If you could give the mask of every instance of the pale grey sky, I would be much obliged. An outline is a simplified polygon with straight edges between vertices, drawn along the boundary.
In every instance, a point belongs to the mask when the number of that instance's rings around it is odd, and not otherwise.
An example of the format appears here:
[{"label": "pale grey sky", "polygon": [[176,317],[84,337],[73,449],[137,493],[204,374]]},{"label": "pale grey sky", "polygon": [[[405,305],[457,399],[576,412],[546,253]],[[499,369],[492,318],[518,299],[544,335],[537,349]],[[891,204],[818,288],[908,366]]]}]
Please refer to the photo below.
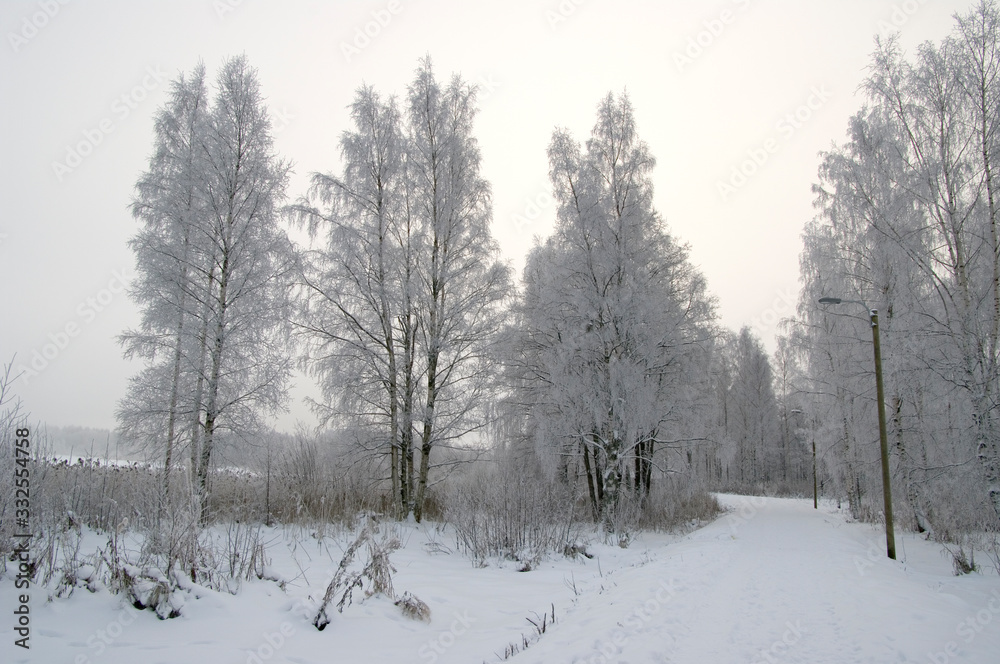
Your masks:
[{"label": "pale grey sky", "polygon": [[[153,113],[164,102],[168,81],[203,59],[212,79],[225,57],[244,52],[258,71],[277,129],[276,148],[296,165],[288,197],[304,194],[309,172],[340,170],[337,139],[348,126],[346,107],[362,82],[402,95],[421,55],[429,53],[441,78],[456,72],[482,87],[476,133],[494,193],[494,234],[518,272],[534,236],[550,233],[554,212],[547,179],[546,148],[554,126],[565,126],[584,140],[593,124],[597,102],[609,91],[627,90],[635,108],[640,133],[656,157],[656,204],[675,236],[690,245],[693,262],[705,273],[725,326],[752,325],[772,349],[777,320],[792,313],[797,294],[801,227],[813,215],[811,191],[820,152],[843,138],[877,33],[899,28],[907,52],[926,40],[940,40],[952,30],[952,14],[968,10],[973,0],[717,0],[709,1],[515,0],[484,2],[449,0],[170,0],[135,1],[7,0],[0,2],[0,199],[4,213],[0,219],[0,359],[30,368],[16,389],[34,418],[54,425],[114,426],[114,408],[135,368],[124,361],[114,337],[137,320],[136,308],[121,291],[134,266],[126,242],[137,227],[127,210],[134,184],[151,151]],[[313,420],[298,400],[313,389],[300,377],[284,427]]]}]

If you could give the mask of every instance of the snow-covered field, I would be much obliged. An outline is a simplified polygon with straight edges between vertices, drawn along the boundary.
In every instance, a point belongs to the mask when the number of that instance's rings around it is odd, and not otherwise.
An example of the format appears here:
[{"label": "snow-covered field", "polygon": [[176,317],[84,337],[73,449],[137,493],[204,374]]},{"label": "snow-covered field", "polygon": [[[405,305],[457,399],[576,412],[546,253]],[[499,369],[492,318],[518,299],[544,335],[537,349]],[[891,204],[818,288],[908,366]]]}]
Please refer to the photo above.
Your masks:
[{"label": "snow-covered field", "polygon": [[[2,662],[141,664],[196,662],[235,664],[272,662],[321,663],[498,662],[512,645],[521,651],[511,658],[517,662],[674,662],[678,663],[833,662],[1000,663],[1000,580],[994,572],[957,577],[940,547],[911,535],[897,534],[898,563],[885,558],[883,533],[868,525],[851,523],[831,505],[814,512],[810,501],[723,496],[730,513],[685,537],[643,533],[625,550],[593,538],[588,549],[593,559],[550,557],[531,572],[519,572],[514,562],[476,566],[454,550],[453,536],[430,525],[399,525],[406,546],[393,554],[395,593],[412,592],[431,607],[430,623],[405,619],[391,601],[378,595],[331,614],[333,622],[321,633],[310,624],[302,607],[313,606],[338,563],[349,537],[319,540],[307,534],[270,530],[272,567],[289,581],[285,592],[271,581],[246,582],[236,595],[215,592],[188,599],[180,618],[160,622],[151,611],[136,611],[105,590],[92,594],[80,588],[69,598],[45,603],[36,588],[31,601],[31,651],[13,647],[15,588],[9,575],[0,582],[0,606],[5,617]],[[544,635],[530,623],[547,615]]]}]

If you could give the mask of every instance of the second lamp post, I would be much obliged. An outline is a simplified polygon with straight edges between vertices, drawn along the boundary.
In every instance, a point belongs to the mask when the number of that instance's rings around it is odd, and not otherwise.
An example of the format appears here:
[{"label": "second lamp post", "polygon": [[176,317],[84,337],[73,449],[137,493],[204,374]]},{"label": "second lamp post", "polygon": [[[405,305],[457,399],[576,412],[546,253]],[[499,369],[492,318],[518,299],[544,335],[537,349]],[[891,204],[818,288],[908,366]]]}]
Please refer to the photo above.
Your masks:
[{"label": "second lamp post", "polygon": [[896,559],[893,522],[886,422],[882,368],[877,310],[869,308],[867,304],[861,301],[848,300],[832,297],[824,297],[819,299],[819,304],[835,304],[850,303],[863,305],[868,311],[872,327],[876,381],[876,390],[881,456],[882,474],[887,554],[889,558]]}]

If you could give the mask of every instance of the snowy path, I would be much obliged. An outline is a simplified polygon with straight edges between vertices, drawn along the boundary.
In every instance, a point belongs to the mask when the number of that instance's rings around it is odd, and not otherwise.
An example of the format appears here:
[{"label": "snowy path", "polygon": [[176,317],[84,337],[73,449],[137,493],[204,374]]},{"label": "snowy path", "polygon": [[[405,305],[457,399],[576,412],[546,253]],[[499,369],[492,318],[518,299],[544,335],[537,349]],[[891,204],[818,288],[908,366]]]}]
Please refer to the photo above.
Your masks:
[{"label": "snowy path", "polygon": [[844,523],[842,516],[812,510],[811,501],[725,497],[735,511],[668,548],[660,558],[643,567],[616,571],[612,576],[614,587],[597,597],[583,599],[554,631],[515,660],[521,662],[719,663],[734,662],[975,662],[1000,663],[1000,582],[994,577],[951,577],[937,547],[913,538],[900,538],[913,549],[906,564],[886,559],[882,534],[868,526]]},{"label": "snowy path", "polygon": [[501,660],[505,648],[533,632],[526,619],[555,606],[557,622],[529,647],[507,660],[516,664],[626,663],[721,664],[789,663],[828,664],[915,662],[922,664],[1000,664],[1000,580],[994,572],[955,577],[939,546],[910,534],[896,533],[900,562],[885,558],[883,532],[869,525],[850,523],[830,505],[814,511],[810,501],[726,496],[731,513],[684,537],[648,533],[639,535],[628,549],[593,542],[594,560],[551,557],[529,573],[519,573],[514,561],[478,568],[466,557],[427,546],[427,542],[450,543],[433,525],[400,525],[407,546],[393,554],[396,592],[411,591],[431,605],[432,621],[425,624],[404,619],[390,601],[379,596],[355,603],[318,633],[297,608],[305,598],[320,593],[349,539],[316,539],[307,531],[294,538],[280,528],[267,532],[274,568],[291,580],[286,593],[270,582],[246,583],[238,594],[216,593],[189,599],[180,618],[160,622],[149,612],[136,612],[105,590],[92,595],[80,589],[72,597],[46,602],[39,588],[32,598],[32,650],[28,653],[12,647],[13,581],[0,579],[0,607],[9,616],[0,662],[100,664],[170,664],[196,662],[219,664],[325,663],[364,664],[493,664]]}]

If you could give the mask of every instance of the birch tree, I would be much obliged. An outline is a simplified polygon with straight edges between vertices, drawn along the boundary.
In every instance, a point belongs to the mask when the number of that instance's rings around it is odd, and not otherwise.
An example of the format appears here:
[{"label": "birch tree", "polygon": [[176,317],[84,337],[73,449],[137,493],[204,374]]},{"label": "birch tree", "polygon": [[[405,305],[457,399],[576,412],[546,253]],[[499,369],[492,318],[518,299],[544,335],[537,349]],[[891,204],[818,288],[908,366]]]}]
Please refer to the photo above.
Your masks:
[{"label": "birch tree", "polygon": [[203,520],[207,509],[207,483],[216,433],[223,428],[242,433],[257,427],[263,417],[279,412],[286,398],[291,362],[287,344],[290,315],[290,288],[296,265],[291,245],[279,222],[279,205],[284,197],[288,167],[274,156],[270,117],[263,102],[258,77],[243,55],[228,60],[220,70],[206,151],[208,166],[204,185],[208,218],[207,233],[212,260],[206,275],[209,295],[205,307],[207,363],[204,374],[203,429],[196,476]]},{"label": "birch tree", "polygon": [[326,403],[318,405],[327,423],[339,417],[355,423],[364,433],[363,447],[389,457],[393,499],[400,517],[405,517],[414,507],[414,420],[419,375],[416,360],[417,324],[415,302],[417,243],[413,223],[407,212],[406,147],[396,100],[383,100],[373,88],[359,88],[351,108],[354,130],[345,132],[340,140],[344,177],[315,174],[308,197],[295,208],[301,220],[307,221],[313,235],[322,227],[327,231],[326,248],[314,256],[304,274],[308,294],[299,325],[309,342],[305,364],[319,377]]},{"label": "birch tree", "polygon": [[494,363],[490,348],[503,320],[504,301],[510,290],[509,268],[499,259],[499,247],[490,234],[492,203],[489,183],[480,175],[480,150],[472,132],[476,112],[476,88],[455,75],[445,87],[436,80],[430,58],[422,59],[407,94],[409,130],[407,165],[410,190],[410,213],[423,237],[418,264],[419,291],[417,310],[422,360],[425,375],[420,434],[420,465],[418,470],[414,514],[419,522],[428,485],[432,448],[456,443],[459,439],[481,431],[487,420],[484,409],[490,397]]},{"label": "birch tree", "polygon": [[[258,428],[263,418],[281,408],[285,398],[289,366],[287,323],[290,279],[295,263],[291,245],[278,223],[277,205],[283,197],[288,168],[273,155],[269,118],[261,97],[258,78],[244,56],[225,61],[218,78],[214,102],[207,110],[203,68],[199,66],[190,78],[178,78],[171,100],[158,118],[156,148],[149,172],[140,177],[134,212],[144,225],[132,242],[140,277],[132,295],[144,310],[142,328],[122,336],[128,354],[148,360],[119,407],[119,426],[128,437],[165,443],[164,487],[169,487],[169,474],[183,422],[187,419],[191,477],[203,520],[207,517],[209,472],[216,434],[224,429],[242,437]],[[165,425],[165,441],[156,424]]]},{"label": "birch tree", "polygon": [[429,59],[423,59],[407,92],[403,112],[368,88],[361,88],[351,109],[355,128],[341,139],[344,177],[314,175],[311,195],[296,208],[300,218],[328,227],[328,243],[306,275],[309,303],[301,324],[313,348],[306,362],[322,377],[327,403],[321,406],[329,415],[364,423],[368,432],[363,442],[368,450],[388,456],[394,499],[400,514],[422,519],[435,447],[474,443],[489,420],[488,401],[493,391],[495,356],[490,350],[501,323],[511,279],[490,232],[492,205],[489,185],[480,174],[480,152],[473,133],[477,91],[456,75],[446,86],[437,81]]},{"label": "birch tree", "polygon": [[[958,23],[963,40],[948,38],[939,46],[928,44],[921,48],[915,65],[903,62],[894,43],[888,43],[880,50],[867,88],[875,101],[885,107],[905,138],[905,168],[901,184],[914,183],[909,191],[915,196],[928,222],[924,231],[929,254],[909,256],[920,269],[942,312],[927,329],[948,343],[934,360],[954,378],[954,385],[966,393],[975,425],[974,444],[994,513],[1000,519],[1000,451],[996,443],[996,403],[998,374],[997,339],[1000,254],[996,241],[992,162],[996,98],[988,50],[997,48],[988,26],[996,22],[997,7],[985,2]],[[889,227],[885,230],[903,247],[904,229]]]},{"label": "birch tree", "polygon": [[[894,39],[878,41],[866,85],[867,105],[850,121],[848,142],[825,155],[816,196],[822,216],[807,227],[802,265],[805,288],[799,313],[803,332],[797,337],[809,347],[809,370],[817,393],[843,420],[839,457],[854,510],[859,505],[868,458],[855,453],[872,418],[869,379],[856,369],[853,354],[865,346],[867,330],[845,316],[816,311],[816,297],[833,294],[863,300],[879,308],[896,470],[893,479],[901,483],[917,529],[928,532],[990,529],[1000,515],[1000,458],[997,446],[998,334],[1000,323],[1000,249],[996,228],[996,166],[1000,60],[997,49],[998,10],[995,3],[984,1],[957,18],[954,33],[939,43],[923,43],[912,60],[905,57]],[[981,504],[990,505],[989,527],[977,511]]]},{"label": "birch tree", "polygon": [[169,502],[170,476],[180,439],[180,427],[183,415],[192,413],[193,407],[189,399],[190,375],[184,369],[190,347],[190,328],[195,317],[200,285],[192,280],[192,264],[199,259],[193,244],[204,239],[197,231],[205,222],[204,203],[199,190],[205,170],[203,144],[207,135],[209,113],[204,66],[200,64],[187,76],[182,74],[173,82],[168,102],[157,114],[154,126],[154,150],[148,170],[138,179],[132,213],[143,225],[129,243],[136,256],[138,275],[131,295],[143,305],[140,329],[125,332],[120,338],[127,357],[142,357],[151,363],[133,380],[129,396],[118,411],[124,438],[136,442],[156,441],[155,448],[162,446],[163,462],[162,498],[165,504]]},{"label": "birch tree", "polygon": [[986,283],[985,292],[977,292],[974,357],[966,359],[966,373],[977,382],[973,397],[976,426],[976,453],[982,468],[993,509],[1000,521],[1000,445],[997,440],[997,400],[1000,389],[1000,278],[1000,231],[998,227],[998,152],[1000,144],[1000,10],[993,1],[981,0],[978,6],[965,15],[957,17],[957,30],[959,83],[971,110],[969,121],[975,153],[972,170],[975,175],[979,206],[978,215],[981,219],[975,231],[977,245],[985,244],[985,264],[976,266]]}]

